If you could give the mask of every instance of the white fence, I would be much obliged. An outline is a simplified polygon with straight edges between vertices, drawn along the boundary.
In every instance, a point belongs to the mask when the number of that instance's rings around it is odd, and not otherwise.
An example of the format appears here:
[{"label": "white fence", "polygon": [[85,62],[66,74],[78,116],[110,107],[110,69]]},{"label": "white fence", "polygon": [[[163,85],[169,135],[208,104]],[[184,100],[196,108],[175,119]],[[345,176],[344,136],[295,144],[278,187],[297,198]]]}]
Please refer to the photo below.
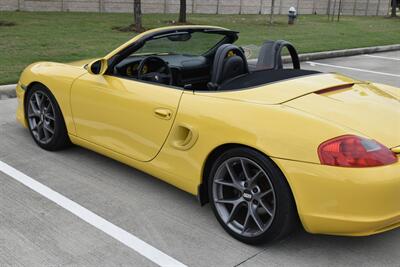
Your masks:
[{"label": "white fence", "polygon": [[[133,12],[133,0],[0,0],[0,10],[48,11],[71,11],[94,12]],[[271,0],[187,0],[187,13],[220,14],[269,14],[271,11]],[[339,0],[275,0],[274,14],[287,14],[289,7],[293,6],[298,10],[299,14],[326,14],[335,7],[336,13],[339,7]],[[341,13],[345,15],[387,15],[390,7],[390,0],[342,0],[341,9]],[[143,13],[178,13],[180,0],[142,0],[142,9]]]}]

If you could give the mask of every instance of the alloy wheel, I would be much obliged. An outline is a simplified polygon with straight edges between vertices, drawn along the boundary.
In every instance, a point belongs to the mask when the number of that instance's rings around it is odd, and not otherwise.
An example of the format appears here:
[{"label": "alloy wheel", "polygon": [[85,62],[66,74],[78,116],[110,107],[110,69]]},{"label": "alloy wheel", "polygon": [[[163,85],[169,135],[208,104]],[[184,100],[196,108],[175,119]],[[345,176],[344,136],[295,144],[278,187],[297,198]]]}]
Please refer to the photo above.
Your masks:
[{"label": "alloy wheel", "polygon": [[40,91],[35,91],[31,96],[29,100],[27,113],[28,117],[29,125],[31,131],[36,141],[42,144],[47,144],[52,141],[55,131],[55,114],[53,105],[50,99],[44,92]]},{"label": "alloy wheel", "polygon": [[248,237],[255,237],[260,235],[267,231],[271,225],[275,216],[276,204],[275,192],[269,177],[262,167],[254,161],[244,157],[234,157],[226,160],[219,166],[213,178],[212,194],[216,209],[221,219],[231,230],[240,235]]}]

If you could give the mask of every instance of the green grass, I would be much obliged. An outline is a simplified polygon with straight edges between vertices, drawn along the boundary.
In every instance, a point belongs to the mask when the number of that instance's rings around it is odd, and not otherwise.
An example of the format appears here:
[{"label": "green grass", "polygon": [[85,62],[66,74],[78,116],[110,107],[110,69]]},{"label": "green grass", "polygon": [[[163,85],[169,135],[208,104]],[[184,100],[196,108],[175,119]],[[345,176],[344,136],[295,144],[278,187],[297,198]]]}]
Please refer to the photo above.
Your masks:
[{"label": "green grass", "polygon": [[[0,12],[0,21],[13,22],[16,26],[0,26],[0,84],[13,83],[17,81],[20,73],[24,67],[33,62],[47,60],[65,62],[86,58],[102,56],[132,37],[134,33],[121,32],[111,29],[116,26],[126,26],[133,22],[132,14],[90,13],[28,12]],[[240,31],[240,38],[238,44],[252,47],[261,45],[266,39],[285,39],[292,42],[301,53],[400,43],[400,19],[391,19],[380,17],[342,17],[341,22],[337,23],[328,22],[327,17],[310,15],[300,17],[295,26],[287,26],[287,16],[276,16],[274,25],[267,25],[267,15],[203,15],[197,14],[188,16],[189,21],[194,24],[205,24],[222,26]],[[178,15],[149,14],[144,16],[144,26],[148,29],[168,25],[167,21],[176,19]]]}]

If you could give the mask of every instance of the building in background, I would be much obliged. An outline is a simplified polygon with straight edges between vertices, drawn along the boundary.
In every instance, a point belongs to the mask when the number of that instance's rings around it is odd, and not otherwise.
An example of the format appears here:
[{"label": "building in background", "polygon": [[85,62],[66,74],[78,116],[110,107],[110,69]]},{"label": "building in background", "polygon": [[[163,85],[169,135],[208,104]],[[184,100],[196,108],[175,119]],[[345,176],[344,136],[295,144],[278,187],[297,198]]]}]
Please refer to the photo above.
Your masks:
[{"label": "building in background", "polygon": [[[94,12],[120,12],[129,13],[133,12],[133,0],[0,0],[0,10],[46,11],[71,11]],[[226,14],[269,14],[271,11],[271,0],[187,0],[187,13]],[[275,5],[274,14],[287,14],[289,8],[292,6],[297,9],[299,14],[326,14],[335,8],[336,14],[339,7],[339,0],[275,0]],[[391,0],[342,0],[341,7],[341,13],[344,15],[360,15],[383,16],[388,14],[390,8]],[[142,9],[143,13],[179,13],[180,0],[142,0]]]}]

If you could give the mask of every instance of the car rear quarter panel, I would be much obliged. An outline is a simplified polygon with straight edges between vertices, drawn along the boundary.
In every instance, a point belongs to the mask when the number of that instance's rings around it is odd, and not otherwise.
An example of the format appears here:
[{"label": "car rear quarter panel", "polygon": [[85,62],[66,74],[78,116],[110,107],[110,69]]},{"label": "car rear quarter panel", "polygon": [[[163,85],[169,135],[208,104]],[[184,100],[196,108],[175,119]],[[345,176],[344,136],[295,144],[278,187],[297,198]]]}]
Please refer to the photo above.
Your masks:
[{"label": "car rear quarter panel", "polygon": [[[294,109],[279,105],[263,105],[206,96],[196,95],[190,92],[184,92],[172,131],[159,155],[152,162],[155,168],[163,169],[165,172],[173,174],[174,179],[180,179],[184,185],[186,191],[196,194],[198,185],[202,182],[202,172],[207,158],[214,149],[225,144],[239,144],[248,146],[258,150],[272,158],[278,158],[315,163],[319,163],[317,148],[319,144],[333,137],[353,132]],[[181,124],[190,126],[198,132],[198,139],[195,145],[189,150],[178,150],[173,147],[174,140],[174,132]]]},{"label": "car rear quarter panel", "polygon": [[[75,134],[75,129],[72,118],[72,113],[70,105],[70,91],[73,81],[78,77],[87,72],[84,68],[81,67],[71,66],[59,63],[44,62],[40,62],[31,65],[26,68],[21,75],[19,83],[28,89],[35,83],[40,83],[46,86],[52,93],[61,109],[66,125],[69,134]],[[24,97],[25,93],[18,94],[21,104],[19,109],[24,109]],[[23,110],[19,110],[18,114],[23,114]],[[24,122],[25,118],[20,119]]]},{"label": "car rear quarter panel", "polygon": [[387,230],[399,226],[400,212],[397,204],[399,200],[398,188],[399,184],[399,163],[384,167],[360,169],[325,166],[320,164],[317,153],[319,144],[333,137],[348,134],[360,134],[351,130],[283,105],[262,105],[205,96],[184,92],[174,127],[180,124],[189,125],[198,130],[199,136],[196,145],[187,151],[176,150],[172,145],[174,141],[174,128],[158,157],[151,163],[154,170],[163,170],[158,173],[168,181],[193,194],[197,193],[198,186],[202,181],[204,165],[212,150],[224,144],[239,144],[248,146],[258,150],[270,157],[283,172],[292,190],[300,218],[306,230],[313,233],[322,233],[346,235],[367,235]]}]

